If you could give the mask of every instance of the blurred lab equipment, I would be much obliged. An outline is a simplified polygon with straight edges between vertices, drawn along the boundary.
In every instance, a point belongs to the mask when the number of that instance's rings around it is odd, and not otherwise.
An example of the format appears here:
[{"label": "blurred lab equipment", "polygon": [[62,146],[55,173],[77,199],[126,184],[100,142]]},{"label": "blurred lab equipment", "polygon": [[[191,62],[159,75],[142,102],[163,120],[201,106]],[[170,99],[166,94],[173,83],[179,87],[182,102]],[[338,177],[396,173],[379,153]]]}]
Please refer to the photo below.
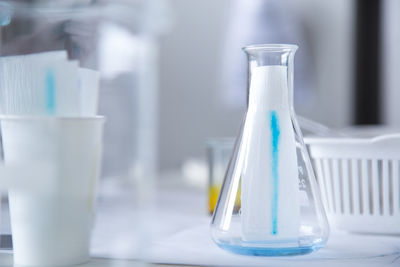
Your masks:
[{"label": "blurred lab equipment", "polygon": [[[213,138],[206,141],[207,151],[207,158],[209,171],[208,192],[208,210],[211,215],[214,211],[215,207],[218,197],[223,181],[226,170],[231,156],[234,144],[234,138]],[[240,202],[236,204],[236,209],[240,208]],[[240,199],[238,197],[238,202]],[[240,192],[237,193],[240,194]]]},{"label": "blurred lab equipment", "polygon": [[66,51],[52,51],[25,55],[0,57],[0,91],[1,135],[4,163],[1,167],[1,185],[9,194],[11,225],[13,236],[14,262],[21,265],[42,266],[53,266],[79,264],[89,260],[90,234],[94,216],[94,207],[99,170],[101,166],[102,135],[104,118],[95,116],[97,112],[98,76],[96,71],[79,68],[78,61],[68,61]]},{"label": "blurred lab equipment", "polygon": [[[125,190],[129,190],[132,197],[123,199],[129,211],[144,209],[151,201],[152,183],[157,167],[157,64],[158,53],[157,36],[168,28],[168,10],[164,1],[65,1],[0,1],[0,52],[2,63],[0,67],[1,110],[2,114],[23,116],[30,115],[35,117],[50,116],[62,121],[67,118],[86,116],[92,117],[98,112],[108,118],[104,131],[104,154],[102,168],[102,180],[109,180],[116,184],[122,184]],[[132,244],[144,244],[146,237],[144,223],[132,232]],[[119,193],[114,191],[106,196],[100,195],[98,205],[119,197]],[[11,69],[15,66],[11,74],[2,71]],[[139,245],[132,245],[132,249],[139,249]],[[7,154],[4,162],[8,164]],[[138,215],[137,222],[143,218]],[[39,152],[38,159],[43,156]]]},{"label": "blurred lab equipment", "polygon": [[[10,19],[9,23],[1,26],[0,56],[20,55],[57,50],[66,50],[70,60],[78,60],[80,67],[99,71],[99,113],[109,118],[105,130],[105,145],[104,174],[108,177],[128,177],[132,174],[146,173],[154,171],[156,165],[157,83],[157,36],[168,27],[166,8],[162,1],[98,1],[94,2],[62,1],[43,1],[24,3],[19,1],[11,2],[2,0],[2,5],[13,11],[7,14]],[[2,15],[7,15],[4,8]]]},{"label": "blurred lab equipment", "polygon": [[381,127],[366,128],[347,130],[347,137],[308,137],[304,139],[308,147],[319,185],[321,189],[322,199],[331,225],[338,229],[351,232],[375,234],[399,234],[400,212],[399,202],[400,194],[399,155],[400,137],[398,130],[390,133],[389,129],[380,129]]},{"label": "blurred lab equipment", "polygon": [[[248,110],[235,146],[215,210],[211,225],[212,236],[217,245],[224,249],[239,254],[272,256],[305,254],[318,250],[326,244],[329,233],[329,228],[309,157],[293,110],[293,65],[294,55],[297,49],[296,45],[267,45],[250,46],[243,48],[248,57],[249,81]],[[239,188],[241,189],[241,206],[239,211],[234,209]]]},{"label": "blurred lab equipment", "polygon": [[[9,197],[14,257],[14,263],[26,266],[63,266],[83,263],[89,261],[90,235],[93,224],[97,183],[100,174],[102,143],[103,117],[61,117],[50,116],[44,117],[22,116],[0,116],[5,160],[2,176],[12,180],[21,180],[20,184],[9,185]],[[8,167],[14,169],[13,175],[7,172]]]}]

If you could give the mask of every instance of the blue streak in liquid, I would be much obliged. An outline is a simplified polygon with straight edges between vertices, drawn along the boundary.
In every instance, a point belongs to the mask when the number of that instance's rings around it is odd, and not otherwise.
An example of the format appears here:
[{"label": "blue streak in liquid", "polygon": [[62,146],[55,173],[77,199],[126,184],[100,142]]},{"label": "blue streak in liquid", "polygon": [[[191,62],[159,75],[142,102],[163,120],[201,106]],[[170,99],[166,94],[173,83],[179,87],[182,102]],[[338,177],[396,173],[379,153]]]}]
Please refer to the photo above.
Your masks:
[{"label": "blue streak in liquid", "polygon": [[270,111],[270,125],[271,129],[272,151],[272,196],[271,207],[272,229],[272,235],[276,235],[278,232],[278,202],[279,184],[278,161],[279,157],[278,153],[279,149],[279,144],[280,134],[279,121],[278,116],[276,111]]},{"label": "blue streak in liquid", "polygon": [[55,83],[55,79],[53,71],[49,69],[46,74],[45,85],[45,94],[46,108],[46,112],[49,114],[53,114],[55,113],[55,109],[56,103],[55,99],[56,91],[55,93],[56,88]]}]

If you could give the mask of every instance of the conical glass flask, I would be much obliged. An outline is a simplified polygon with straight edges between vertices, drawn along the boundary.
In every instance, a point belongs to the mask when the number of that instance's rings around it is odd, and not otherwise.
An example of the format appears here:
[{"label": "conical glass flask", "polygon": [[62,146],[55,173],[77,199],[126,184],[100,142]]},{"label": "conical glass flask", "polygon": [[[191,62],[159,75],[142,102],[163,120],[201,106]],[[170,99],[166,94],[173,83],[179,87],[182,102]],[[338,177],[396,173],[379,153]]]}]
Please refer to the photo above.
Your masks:
[{"label": "conical glass flask", "polygon": [[[227,170],[211,224],[212,237],[219,247],[239,254],[273,256],[304,254],[317,250],[326,244],[329,233],[329,228],[312,167],[295,114],[293,106],[293,65],[294,55],[297,49],[297,45],[257,45],[243,48],[248,57],[249,75],[248,109]],[[239,209],[237,203],[241,203]]]}]

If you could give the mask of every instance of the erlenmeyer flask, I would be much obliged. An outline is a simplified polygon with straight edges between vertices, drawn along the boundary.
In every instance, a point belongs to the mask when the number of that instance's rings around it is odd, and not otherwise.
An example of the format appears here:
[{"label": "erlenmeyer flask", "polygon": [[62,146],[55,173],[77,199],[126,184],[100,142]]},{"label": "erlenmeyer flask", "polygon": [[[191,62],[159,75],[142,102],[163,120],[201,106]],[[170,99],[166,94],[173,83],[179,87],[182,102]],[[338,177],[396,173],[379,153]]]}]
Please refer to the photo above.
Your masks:
[{"label": "erlenmeyer flask", "polygon": [[[239,254],[272,256],[306,254],[321,248],[327,243],[329,228],[312,167],[295,115],[293,104],[293,60],[297,45],[257,45],[243,48],[248,57],[249,73],[248,109],[230,161],[212,220],[211,229],[213,239],[220,247]],[[237,208],[237,203],[241,203],[240,209]]]}]

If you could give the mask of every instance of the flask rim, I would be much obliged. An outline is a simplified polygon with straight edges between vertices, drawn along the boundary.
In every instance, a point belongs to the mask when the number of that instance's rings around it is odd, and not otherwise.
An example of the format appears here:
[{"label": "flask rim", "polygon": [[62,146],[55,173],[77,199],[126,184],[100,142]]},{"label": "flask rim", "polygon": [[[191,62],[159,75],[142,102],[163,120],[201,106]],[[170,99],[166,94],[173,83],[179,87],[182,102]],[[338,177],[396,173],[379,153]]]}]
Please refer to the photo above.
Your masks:
[{"label": "flask rim", "polygon": [[257,44],[253,45],[244,46],[242,49],[242,50],[248,53],[255,52],[287,52],[291,51],[294,52],[298,49],[298,45],[294,44]]}]

